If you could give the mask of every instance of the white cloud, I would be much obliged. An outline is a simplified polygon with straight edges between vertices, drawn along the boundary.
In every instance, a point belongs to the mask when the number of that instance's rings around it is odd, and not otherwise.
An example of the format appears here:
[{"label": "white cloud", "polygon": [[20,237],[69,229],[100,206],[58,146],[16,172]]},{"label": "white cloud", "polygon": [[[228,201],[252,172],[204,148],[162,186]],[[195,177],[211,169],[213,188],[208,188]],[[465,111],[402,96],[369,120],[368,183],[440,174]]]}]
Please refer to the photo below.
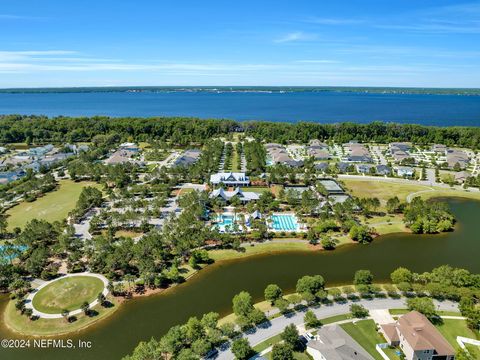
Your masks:
[{"label": "white cloud", "polygon": [[295,61],[296,63],[313,64],[335,64],[340,62],[336,60],[322,59],[308,59],[306,60],[299,60]]},{"label": "white cloud", "polygon": [[311,17],[306,20],[306,22],[323,25],[355,25],[365,23],[365,20],[358,19],[342,18],[325,18],[315,17]]},{"label": "white cloud", "polygon": [[292,32],[274,40],[274,42],[279,43],[297,42],[300,41],[311,41],[316,39],[317,38],[316,34],[307,33],[300,31],[296,31],[298,32]]}]

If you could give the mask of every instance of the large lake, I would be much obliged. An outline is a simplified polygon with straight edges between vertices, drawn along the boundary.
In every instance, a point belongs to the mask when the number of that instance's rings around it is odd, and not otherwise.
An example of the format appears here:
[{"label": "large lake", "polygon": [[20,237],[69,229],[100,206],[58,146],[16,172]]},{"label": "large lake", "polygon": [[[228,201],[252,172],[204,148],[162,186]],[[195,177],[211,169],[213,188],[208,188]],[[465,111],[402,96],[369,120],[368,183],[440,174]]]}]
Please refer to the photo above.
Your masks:
[{"label": "large lake", "polygon": [[[428,271],[437,266],[444,264],[465,268],[476,273],[480,272],[480,239],[478,231],[478,214],[480,214],[480,202],[455,199],[450,199],[449,202],[459,221],[454,232],[438,235],[393,234],[378,238],[370,245],[357,245],[345,246],[331,252],[295,252],[265,255],[215,264],[203,270],[191,280],[163,294],[135,300],[126,304],[111,318],[83,332],[66,337],[69,338],[91,340],[94,348],[87,350],[25,350],[7,351],[0,348],[0,359],[73,360],[90,359],[117,360],[131,352],[139,341],[161,336],[170,326],[186,321],[191,315],[200,315],[209,311],[217,311],[224,314],[231,312],[231,300],[234,295],[242,290],[248,290],[256,300],[261,300],[265,286],[270,283],[277,283],[287,292],[293,290],[297,279],[306,274],[322,274],[330,285],[334,284],[351,283],[354,271],[361,269],[369,269],[373,271],[377,281],[387,280],[390,272],[399,266],[405,266],[418,272]],[[0,338],[11,338],[16,336],[0,326]],[[0,300],[0,314],[3,313],[7,299],[4,295]]]},{"label": "large lake", "polygon": [[111,92],[71,93],[0,93],[0,114],[23,114],[81,116],[106,115],[115,117],[128,116],[148,117],[153,116],[190,116],[204,118],[224,118],[236,120],[263,120],[297,122],[295,121],[338,122],[348,121],[365,123],[377,120],[402,123],[415,123],[427,125],[460,125],[465,126],[480,125],[480,96],[450,95],[407,94],[348,92],[325,91],[327,92],[293,92],[279,93],[243,92]]}]

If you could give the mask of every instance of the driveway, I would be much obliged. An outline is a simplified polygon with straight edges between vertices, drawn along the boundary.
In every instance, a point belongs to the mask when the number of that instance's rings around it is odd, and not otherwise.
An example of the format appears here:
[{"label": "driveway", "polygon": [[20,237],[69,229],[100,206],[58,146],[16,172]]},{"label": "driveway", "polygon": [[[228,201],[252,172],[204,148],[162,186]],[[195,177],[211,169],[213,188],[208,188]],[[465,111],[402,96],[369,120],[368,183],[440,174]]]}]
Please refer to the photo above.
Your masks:
[{"label": "driveway", "polygon": [[391,315],[388,309],[375,309],[370,311],[370,315],[371,317],[377,324],[382,325],[391,323],[395,322],[394,318]]}]

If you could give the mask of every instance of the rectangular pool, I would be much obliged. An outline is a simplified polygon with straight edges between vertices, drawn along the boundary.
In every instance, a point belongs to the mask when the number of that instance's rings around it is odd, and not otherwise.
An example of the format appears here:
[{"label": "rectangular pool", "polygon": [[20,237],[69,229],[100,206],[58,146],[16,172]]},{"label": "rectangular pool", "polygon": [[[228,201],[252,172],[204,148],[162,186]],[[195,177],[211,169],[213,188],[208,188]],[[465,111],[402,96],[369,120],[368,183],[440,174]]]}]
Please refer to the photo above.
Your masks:
[{"label": "rectangular pool", "polygon": [[297,218],[295,215],[291,214],[273,214],[271,217],[271,221],[270,226],[273,230],[280,231],[298,231],[300,227],[298,223]]}]

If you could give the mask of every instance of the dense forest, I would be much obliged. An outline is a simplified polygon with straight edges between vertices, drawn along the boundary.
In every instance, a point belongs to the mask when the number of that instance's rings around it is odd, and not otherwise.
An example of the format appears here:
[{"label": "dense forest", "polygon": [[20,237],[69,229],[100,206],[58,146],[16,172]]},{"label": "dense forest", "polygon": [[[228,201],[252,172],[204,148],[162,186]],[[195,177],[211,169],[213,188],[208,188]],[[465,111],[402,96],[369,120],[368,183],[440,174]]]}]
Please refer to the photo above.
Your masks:
[{"label": "dense forest", "polygon": [[50,118],[41,116],[8,115],[0,117],[0,143],[24,142],[31,144],[93,141],[98,135],[118,135],[124,140],[140,141],[153,139],[168,140],[176,144],[185,145],[193,142],[204,143],[213,137],[226,135],[233,132],[244,131],[246,135],[262,140],[284,143],[288,141],[307,142],[314,138],[323,140],[330,139],[340,142],[355,140],[364,142],[371,141],[382,143],[394,141],[410,141],[420,144],[442,143],[449,146],[462,146],[476,149],[480,148],[480,127],[434,127],[418,125],[403,125],[392,123],[375,122],[367,124],[344,123],[336,124],[327,124],[300,122],[295,124],[284,123],[222,120],[172,117],[138,118],[80,117],[81,118],[63,117]]}]

